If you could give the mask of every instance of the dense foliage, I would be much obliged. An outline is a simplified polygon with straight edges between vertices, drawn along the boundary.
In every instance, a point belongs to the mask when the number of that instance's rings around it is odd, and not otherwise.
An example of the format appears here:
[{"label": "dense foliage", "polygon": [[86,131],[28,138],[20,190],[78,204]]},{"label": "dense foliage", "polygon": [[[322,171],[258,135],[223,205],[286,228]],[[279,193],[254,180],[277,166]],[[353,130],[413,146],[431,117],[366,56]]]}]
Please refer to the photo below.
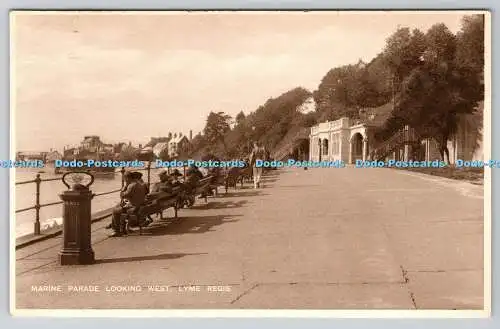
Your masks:
[{"label": "dense foliage", "polygon": [[[195,137],[193,141],[194,154],[201,156],[209,153],[222,157],[246,156],[252,141],[259,140],[270,150],[282,144],[282,140],[298,127],[309,127],[324,120],[335,120],[343,116],[358,118],[362,109],[377,107],[394,101],[394,110],[391,116],[376,134],[377,139],[384,140],[406,125],[413,126],[422,137],[432,137],[439,142],[443,158],[447,153],[446,141],[456,130],[459,114],[473,113],[479,102],[484,96],[484,18],[481,14],[464,17],[461,31],[456,35],[452,34],[444,24],[435,24],[425,33],[417,29],[400,28],[387,38],[385,47],[371,62],[365,63],[360,60],[357,64],[331,68],[322,79],[317,90],[312,92],[298,87],[268,101],[246,116],[242,111],[237,115],[231,129],[231,117],[223,112],[210,112],[203,134]],[[304,114],[297,110],[310,96],[315,100],[316,108],[315,112]]]}]

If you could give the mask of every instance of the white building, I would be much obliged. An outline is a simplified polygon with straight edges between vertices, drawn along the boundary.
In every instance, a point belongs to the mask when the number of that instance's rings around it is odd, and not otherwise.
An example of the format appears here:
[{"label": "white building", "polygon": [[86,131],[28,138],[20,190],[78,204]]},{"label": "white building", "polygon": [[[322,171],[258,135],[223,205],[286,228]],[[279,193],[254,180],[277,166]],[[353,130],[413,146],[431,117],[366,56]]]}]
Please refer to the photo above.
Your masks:
[{"label": "white building", "polygon": [[[309,139],[309,161],[332,161],[339,160],[352,164],[359,160],[391,159],[402,160],[423,160],[428,161],[441,160],[438,144],[434,139],[420,139],[412,128],[406,127],[387,140],[380,143],[375,143],[374,133],[387,119],[390,113],[390,108],[387,104],[379,108],[372,109],[364,120],[353,120],[345,117],[335,121],[323,122],[311,128]],[[448,141],[448,148],[451,165],[458,159],[467,160],[483,160],[482,129],[477,129],[481,126],[483,107],[481,103],[477,113],[464,115],[460,117],[456,133]]]},{"label": "white building", "polygon": [[335,121],[329,121],[321,123],[311,128],[309,149],[310,151],[310,161],[332,161],[339,160],[348,163],[354,163],[356,159],[367,160],[370,151],[369,144],[370,127],[366,124],[362,124],[345,117]]},{"label": "white building", "polygon": [[160,157],[160,156],[164,150],[167,150],[168,153],[168,149],[169,143],[165,142],[160,142],[156,144],[155,144],[153,148],[152,147],[152,151],[156,157]]},{"label": "white building", "polygon": [[171,158],[174,158],[178,156],[184,151],[185,151],[189,150],[190,144],[190,142],[188,138],[180,133],[178,136],[176,133],[168,143],[168,153]]}]

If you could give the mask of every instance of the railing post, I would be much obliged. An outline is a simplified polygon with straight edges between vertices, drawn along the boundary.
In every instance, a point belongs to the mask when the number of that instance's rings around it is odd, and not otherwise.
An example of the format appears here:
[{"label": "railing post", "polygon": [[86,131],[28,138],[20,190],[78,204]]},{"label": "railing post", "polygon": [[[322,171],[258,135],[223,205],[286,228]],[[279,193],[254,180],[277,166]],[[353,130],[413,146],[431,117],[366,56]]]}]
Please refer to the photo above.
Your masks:
[{"label": "railing post", "polygon": [[148,186],[148,190],[150,190],[151,181],[150,177],[151,169],[151,163],[152,162],[148,161],[147,168],[147,178]]},{"label": "railing post", "polygon": [[125,184],[125,169],[123,166],[120,171],[121,173],[121,187],[123,190],[123,188]]},{"label": "railing post", "polygon": [[40,187],[41,181],[40,174],[37,174],[35,180],[36,186],[36,190],[35,211],[34,235],[39,235],[41,234],[40,221]]}]

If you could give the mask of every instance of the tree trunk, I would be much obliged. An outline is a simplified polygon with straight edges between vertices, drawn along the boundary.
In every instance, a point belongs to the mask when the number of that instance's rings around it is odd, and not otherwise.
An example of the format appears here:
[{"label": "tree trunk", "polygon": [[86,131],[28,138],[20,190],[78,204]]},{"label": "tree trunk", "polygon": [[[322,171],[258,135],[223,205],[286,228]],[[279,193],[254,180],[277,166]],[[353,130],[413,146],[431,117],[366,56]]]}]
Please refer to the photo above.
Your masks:
[{"label": "tree trunk", "polygon": [[447,146],[444,146],[444,152],[446,156],[446,162],[448,165],[451,164],[449,155],[449,151]]},{"label": "tree trunk", "polygon": [[221,141],[223,145],[225,155],[227,152],[227,146],[224,138],[221,138]]},{"label": "tree trunk", "polygon": [[[441,158],[441,160],[447,162],[445,163],[450,164],[449,149],[448,151],[447,142],[448,138],[446,137],[440,141],[439,150]],[[446,155],[446,159],[445,157]]]}]

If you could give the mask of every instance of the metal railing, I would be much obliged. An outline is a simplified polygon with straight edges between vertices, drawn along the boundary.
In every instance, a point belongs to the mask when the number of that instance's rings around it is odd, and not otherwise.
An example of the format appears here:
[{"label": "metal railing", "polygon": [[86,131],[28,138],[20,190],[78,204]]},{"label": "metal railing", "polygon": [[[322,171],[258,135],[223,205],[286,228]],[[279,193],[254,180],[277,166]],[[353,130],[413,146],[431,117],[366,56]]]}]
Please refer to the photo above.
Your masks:
[{"label": "metal railing", "polygon": [[414,128],[410,127],[405,129],[401,129],[392,136],[377,147],[371,152],[374,160],[378,160],[385,157],[395,149],[403,145],[418,143],[420,142],[420,137],[417,133]]},{"label": "metal railing", "polygon": [[[20,181],[15,183],[16,186],[35,183],[35,203],[33,206],[15,210],[15,214],[33,210],[35,210],[34,235],[41,235],[40,218],[40,208],[62,204],[63,204],[63,201],[59,201],[42,204],[40,202],[40,191],[41,183],[44,182],[61,180],[61,178],[44,178],[43,180],[38,172],[33,180]],[[94,194],[95,197],[116,193],[121,191],[125,184],[125,174],[126,170],[123,167],[118,171],[103,173],[99,173],[99,176],[121,174],[121,188]],[[147,171],[147,180],[148,188],[151,189],[151,171],[165,168],[161,168],[151,167],[151,163],[149,161],[145,168],[138,168],[133,171]],[[186,167],[184,167],[183,171],[184,177],[186,174]],[[170,167],[166,169],[170,174]]]}]

